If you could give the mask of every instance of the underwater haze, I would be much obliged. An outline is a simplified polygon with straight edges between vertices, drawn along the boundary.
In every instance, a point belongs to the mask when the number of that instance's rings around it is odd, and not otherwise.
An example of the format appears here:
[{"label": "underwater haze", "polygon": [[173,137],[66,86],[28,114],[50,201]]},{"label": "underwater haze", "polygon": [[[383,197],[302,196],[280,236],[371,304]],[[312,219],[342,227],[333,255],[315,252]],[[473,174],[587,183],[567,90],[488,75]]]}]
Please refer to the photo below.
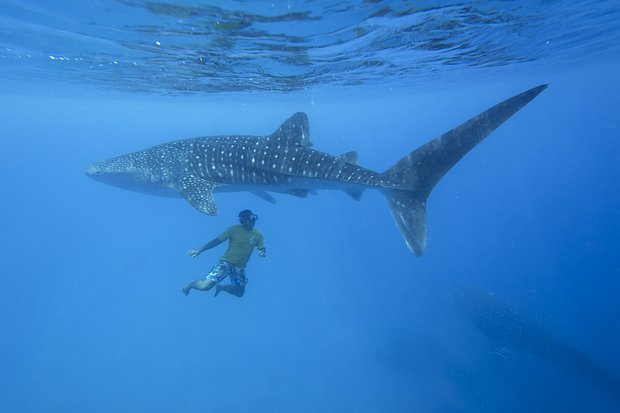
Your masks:
[{"label": "underwater haze", "polygon": [[[2,181],[0,271],[0,412],[434,412],[620,412],[620,81],[620,4],[616,1],[281,1],[35,1],[3,0],[0,5],[0,174]],[[341,190],[319,191],[303,197],[274,193],[275,205],[249,192],[214,193],[218,216],[201,214],[184,199],[151,196],[98,183],[84,173],[91,163],[179,139],[215,135],[270,135],[295,111],[308,114],[313,148],[336,156],[355,149],[361,166],[382,173],[413,150],[513,95],[542,84],[550,86],[474,148],[437,183],[426,204],[427,237],[425,254],[418,258],[408,250],[381,192],[367,189],[358,202]],[[225,250],[224,244],[193,259],[186,256],[236,223],[241,209],[255,211],[268,256],[253,255],[246,269],[249,281],[243,298],[194,290],[186,297],[180,290],[189,281],[205,277]]]}]

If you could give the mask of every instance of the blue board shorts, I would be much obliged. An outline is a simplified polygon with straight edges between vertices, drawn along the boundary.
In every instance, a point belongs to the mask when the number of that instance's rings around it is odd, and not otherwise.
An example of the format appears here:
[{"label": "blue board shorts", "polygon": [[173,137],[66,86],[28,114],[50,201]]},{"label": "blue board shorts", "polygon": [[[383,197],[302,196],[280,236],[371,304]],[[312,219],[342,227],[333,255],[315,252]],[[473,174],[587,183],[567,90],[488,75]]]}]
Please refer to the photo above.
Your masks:
[{"label": "blue board shorts", "polygon": [[212,269],[205,279],[212,281],[216,283],[223,281],[226,277],[230,277],[230,283],[235,286],[239,286],[242,287],[246,285],[248,281],[243,268],[237,267],[221,259]]}]

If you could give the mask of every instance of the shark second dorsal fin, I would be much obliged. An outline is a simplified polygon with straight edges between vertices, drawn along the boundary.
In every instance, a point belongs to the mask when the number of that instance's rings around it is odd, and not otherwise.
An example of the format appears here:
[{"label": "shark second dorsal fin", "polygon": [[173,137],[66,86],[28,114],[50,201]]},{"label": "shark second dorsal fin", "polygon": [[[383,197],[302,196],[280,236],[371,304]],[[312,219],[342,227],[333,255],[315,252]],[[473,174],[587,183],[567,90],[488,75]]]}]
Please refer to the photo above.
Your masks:
[{"label": "shark second dorsal fin", "polygon": [[350,151],[336,157],[336,163],[338,167],[338,168],[342,168],[347,164],[358,165],[357,161],[358,159],[358,153],[355,151]]},{"label": "shark second dorsal fin", "polygon": [[341,160],[347,163],[355,165],[358,165],[358,153],[355,151],[349,151],[337,157],[337,160]]},{"label": "shark second dorsal fin", "polygon": [[218,211],[213,196],[213,190],[217,184],[215,182],[209,181],[190,175],[185,175],[178,180],[174,188],[195,208],[201,212],[208,215],[217,215]]},{"label": "shark second dorsal fin", "polygon": [[268,137],[268,139],[281,142],[284,146],[306,147],[310,147],[313,145],[310,139],[309,130],[309,124],[306,113],[298,112],[293,115],[284,122],[273,134]]}]

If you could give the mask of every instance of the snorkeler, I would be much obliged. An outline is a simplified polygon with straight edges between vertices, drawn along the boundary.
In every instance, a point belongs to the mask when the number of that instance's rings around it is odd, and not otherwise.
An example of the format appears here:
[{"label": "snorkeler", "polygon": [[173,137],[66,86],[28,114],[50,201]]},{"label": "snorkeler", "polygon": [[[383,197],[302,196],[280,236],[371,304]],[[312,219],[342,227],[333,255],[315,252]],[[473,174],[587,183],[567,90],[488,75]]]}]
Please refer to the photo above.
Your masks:
[{"label": "snorkeler", "polygon": [[[204,251],[216,247],[226,240],[229,240],[228,248],[219,261],[205,278],[192,281],[183,287],[182,292],[187,296],[192,288],[208,292],[215,285],[215,297],[222,291],[240,297],[244,295],[247,278],[245,271],[245,267],[255,247],[257,248],[260,257],[267,256],[262,233],[253,228],[259,217],[250,210],[244,210],[239,213],[239,221],[241,225],[235,225],[230,227],[216,238],[199,249],[189,250],[186,255],[194,258]],[[230,285],[219,285],[227,276],[230,280]]]}]

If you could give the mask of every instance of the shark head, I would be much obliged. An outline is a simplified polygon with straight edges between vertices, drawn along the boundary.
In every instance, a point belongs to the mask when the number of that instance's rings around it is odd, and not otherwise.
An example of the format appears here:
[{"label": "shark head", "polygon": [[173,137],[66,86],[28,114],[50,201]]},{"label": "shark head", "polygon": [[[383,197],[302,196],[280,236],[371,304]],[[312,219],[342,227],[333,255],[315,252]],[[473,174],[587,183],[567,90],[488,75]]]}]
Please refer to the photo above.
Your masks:
[{"label": "shark head", "polygon": [[176,194],[166,184],[162,178],[161,174],[154,173],[153,169],[149,168],[144,157],[137,153],[133,153],[105,160],[99,161],[92,164],[84,171],[86,175],[100,182],[123,189],[137,192],[162,196],[173,196]]},{"label": "shark head", "polygon": [[113,159],[96,162],[89,166],[85,171],[86,175],[100,182],[125,189],[131,189],[135,187],[139,188],[149,184],[150,178],[145,172],[145,169],[137,168],[128,160],[123,157],[118,157]]}]

